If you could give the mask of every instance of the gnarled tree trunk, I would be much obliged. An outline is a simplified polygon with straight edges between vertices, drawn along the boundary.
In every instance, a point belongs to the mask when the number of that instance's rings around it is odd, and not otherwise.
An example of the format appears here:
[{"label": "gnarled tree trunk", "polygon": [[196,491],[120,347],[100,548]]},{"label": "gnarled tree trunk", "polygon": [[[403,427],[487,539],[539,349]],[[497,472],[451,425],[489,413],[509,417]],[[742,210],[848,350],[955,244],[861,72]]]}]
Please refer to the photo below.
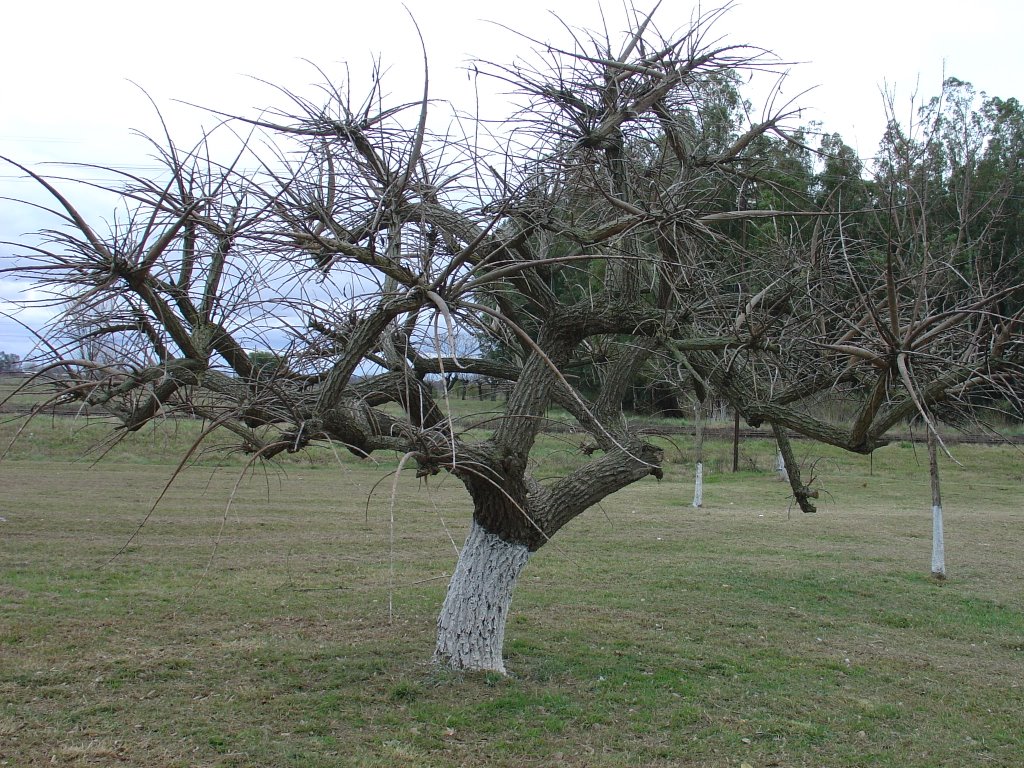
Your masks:
[{"label": "gnarled tree trunk", "polygon": [[506,624],[515,584],[531,553],[528,545],[508,542],[489,532],[474,519],[468,536],[462,549],[437,622],[437,641],[434,659],[454,669],[505,673],[502,651]]},{"label": "gnarled tree trunk", "polygon": [[559,480],[543,487],[524,472],[525,467],[514,452],[488,445],[489,450],[477,450],[459,443],[464,453],[454,470],[470,491],[474,504],[473,523],[456,565],[438,620],[434,660],[453,669],[506,673],[502,653],[506,625],[515,584],[531,553],[538,550],[564,525],[612,493],[648,475],[661,478],[662,451],[656,446],[624,435],[620,449],[610,445],[601,457],[592,459]]}]

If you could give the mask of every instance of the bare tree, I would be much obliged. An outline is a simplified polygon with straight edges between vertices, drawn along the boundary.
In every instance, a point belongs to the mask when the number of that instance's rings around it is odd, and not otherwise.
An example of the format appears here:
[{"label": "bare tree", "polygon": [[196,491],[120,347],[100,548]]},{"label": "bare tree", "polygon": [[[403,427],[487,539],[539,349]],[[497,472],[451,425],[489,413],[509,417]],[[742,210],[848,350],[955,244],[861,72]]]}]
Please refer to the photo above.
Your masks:
[{"label": "bare tree", "polygon": [[[421,102],[388,106],[379,85],[362,102],[353,102],[344,88],[326,85],[320,102],[291,95],[288,108],[230,122],[252,133],[237,157],[218,162],[204,143],[185,151],[168,138],[156,146],[167,173],[153,178],[127,177],[120,191],[132,214],[123,225],[105,234],[86,221],[52,181],[22,167],[51,193],[58,225],[13,268],[93,316],[87,333],[120,340],[117,364],[77,359],[55,344],[55,360],[70,375],[62,396],[109,408],[133,431],[170,409],[185,408],[236,434],[243,448],[262,460],[326,441],[361,455],[390,450],[421,477],[446,472],[463,482],[472,501],[472,524],[440,612],[435,658],[453,668],[503,671],[502,644],[513,588],[530,557],[572,519],[622,487],[662,473],[662,451],[624,416],[621,403],[638,372],[653,366],[682,366],[712,396],[726,400],[752,424],[771,423],[784,441],[786,429],[863,454],[886,443],[885,431],[924,407],[993,378],[1019,349],[1016,318],[992,317],[971,359],[951,358],[946,352],[962,312],[991,311],[993,292],[979,291],[928,317],[895,301],[904,284],[853,269],[839,216],[821,219],[809,241],[783,223],[775,240],[755,239],[745,248],[733,231],[738,221],[794,222],[790,211],[736,208],[737,190],[757,175],[759,138],[787,143],[785,106],[741,126],[723,120],[717,106],[725,85],[773,62],[759,49],[719,44],[710,32],[716,11],[698,17],[681,34],[661,35],[650,16],[638,15],[623,41],[575,31],[572,49],[545,48],[531,63],[477,65],[519,96],[521,109],[495,133],[500,153],[450,129],[431,131],[433,105],[425,88]],[[454,371],[511,382],[504,413],[484,440],[460,434],[435,401],[424,377]],[[530,474],[530,456],[551,405],[562,406],[598,446],[579,467],[543,484]],[[851,398],[860,408],[852,427],[815,417],[814,405],[822,396]],[[460,329],[470,329],[503,355],[447,356]],[[246,349],[273,349],[281,362],[270,381],[257,375]],[[813,493],[789,466],[797,502],[810,512]],[[571,373],[585,368],[593,373],[586,388]],[[74,328],[64,327],[69,344],[79,345]],[[404,416],[379,407],[399,403]]]}]

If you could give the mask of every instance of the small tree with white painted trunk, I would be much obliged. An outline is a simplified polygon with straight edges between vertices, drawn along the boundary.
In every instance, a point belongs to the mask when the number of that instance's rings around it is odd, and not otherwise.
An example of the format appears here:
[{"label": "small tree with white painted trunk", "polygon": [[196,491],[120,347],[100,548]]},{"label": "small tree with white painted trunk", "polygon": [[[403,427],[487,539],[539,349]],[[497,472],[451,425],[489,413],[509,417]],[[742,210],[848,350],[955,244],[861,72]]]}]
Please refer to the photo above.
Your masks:
[{"label": "small tree with white painted trunk", "polygon": [[[726,401],[752,424],[772,423],[800,506],[814,511],[788,446],[787,430],[864,454],[886,443],[885,432],[921,408],[998,376],[1017,343],[1015,318],[996,318],[988,292],[954,298],[993,313],[974,358],[954,361],[938,341],[956,330],[949,308],[925,318],[892,298],[907,286],[851,269],[840,218],[736,205],[737,191],[756,181],[762,152],[788,146],[785,108],[746,122],[734,86],[747,72],[772,65],[762,50],[714,42],[715,10],[676,35],[661,36],[650,17],[639,15],[621,41],[577,32],[569,48],[546,47],[531,64],[476,64],[477,70],[515,93],[522,108],[506,123],[461,132],[450,119],[431,129],[439,109],[426,89],[417,103],[386,106],[380,83],[358,104],[344,87],[325,86],[321,102],[294,97],[285,108],[231,121],[252,134],[237,155],[217,162],[205,140],[189,151],[167,140],[156,146],[165,171],[151,179],[128,176],[117,190],[131,214],[105,233],[88,222],[51,180],[21,168],[52,194],[58,224],[13,267],[74,308],[51,328],[53,366],[62,371],[60,399],[108,409],[131,431],[176,410],[206,417],[258,460],[320,444],[343,446],[359,456],[391,451],[421,477],[448,472],[468,490],[472,522],[440,613],[435,658],[453,668],[504,672],[502,645],[515,582],[531,556],[566,524],[619,489],[663,473],[661,448],[622,414],[623,400],[639,373],[668,364],[688,371],[709,396]],[[485,435],[461,433],[436,400],[426,377],[456,372],[509,382],[507,402]],[[542,482],[531,473],[531,455],[551,407],[561,407],[591,442],[576,466]],[[812,222],[813,239],[771,237],[791,229],[766,227],[744,247],[738,222]],[[858,403],[853,426],[836,425],[813,414],[824,393]],[[84,336],[115,341],[123,355],[99,362],[75,356]],[[270,377],[253,368],[251,349],[273,350],[278,363]],[[444,352],[467,329],[482,345],[457,357]],[[942,374],[914,380],[915,354],[923,370],[950,361]]]}]

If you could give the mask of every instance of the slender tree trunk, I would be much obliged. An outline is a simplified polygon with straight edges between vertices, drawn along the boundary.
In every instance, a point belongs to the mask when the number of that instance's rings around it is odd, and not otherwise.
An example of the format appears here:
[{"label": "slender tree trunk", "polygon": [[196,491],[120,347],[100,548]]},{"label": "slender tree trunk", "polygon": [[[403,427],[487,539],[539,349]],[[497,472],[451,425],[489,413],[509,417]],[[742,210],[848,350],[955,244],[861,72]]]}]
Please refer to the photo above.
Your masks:
[{"label": "slender tree trunk", "polygon": [[734,473],[738,472],[739,460],[739,447],[740,425],[740,414],[738,410],[734,410],[733,446],[732,463],[732,472]]},{"label": "slender tree trunk", "polygon": [[[732,473],[738,472],[739,460],[740,420],[740,411],[734,408],[733,453],[733,460]],[[747,220],[743,219],[740,224],[741,230],[740,270],[739,274],[743,276],[746,272],[746,254],[748,231]],[[746,192],[747,182],[743,181],[738,192],[736,204],[737,210],[746,211],[749,205],[749,199]],[[738,287],[742,293],[746,286],[741,283]]]},{"label": "slender tree trunk", "polygon": [[439,616],[435,660],[454,669],[505,673],[502,651],[506,623],[516,580],[530,558],[530,550],[526,545],[510,543],[487,531],[474,520],[470,532],[462,549]]},{"label": "slender tree trunk", "polygon": [[932,429],[927,429],[927,442],[929,457],[932,503],[933,540],[931,570],[932,576],[938,579],[946,579],[946,573],[944,551],[944,536],[941,494],[938,462],[937,439]]},{"label": "slender tree trunk", "polygon": [[703,454],[704,432],[704,410],[703,403],[697,399],[694,404],[695,428],[695,477],[694,496],[692,504],[693,508],[701,508],[703,499]]}]

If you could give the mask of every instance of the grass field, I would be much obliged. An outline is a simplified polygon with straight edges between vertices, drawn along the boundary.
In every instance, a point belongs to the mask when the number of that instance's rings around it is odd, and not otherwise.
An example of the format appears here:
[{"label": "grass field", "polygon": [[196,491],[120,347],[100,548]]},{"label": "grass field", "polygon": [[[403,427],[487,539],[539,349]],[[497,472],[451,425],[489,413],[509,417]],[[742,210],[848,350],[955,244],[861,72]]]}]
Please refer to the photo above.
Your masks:
[{"label": "grass field", "polygon": [[[1024,749],[1024,461],[1011,447],[958,446],[962,468],[945,463],[948,582],[929,579],[930,504],[926,457],[909,444],[892,444],[870,461],[799,443],[801,454],[814,458],[824,492],[819,515],[790,511],[786,487],[773,479],[770,443],[744,443],[744,473],[723,473],[730,446],[711,444],[704,510],[692,510],[688,438],[669,444],[666,480],[637,483],[572,523],[531,561],[517,589],[505,647],[510,677],[449,674],[430,665],[435,616],[468,521],[468,498],[456,482],[401,480],[390,523],[391,459],[375,464],[323,452],[265,471],[245,472],[242,457],[208,455],[182,475],[147,519],[148,512],[196,429],[189,422],[132,437],[95,464],[78,456],[106,430],[103,424],[36,419],[0,467],[0,765],[237,766],[901,766],[1019,765]],[[554,476],[579,459],[571,441],[544,438],[538,474]],[[4,447],[17,425],[0,426]]]}]

